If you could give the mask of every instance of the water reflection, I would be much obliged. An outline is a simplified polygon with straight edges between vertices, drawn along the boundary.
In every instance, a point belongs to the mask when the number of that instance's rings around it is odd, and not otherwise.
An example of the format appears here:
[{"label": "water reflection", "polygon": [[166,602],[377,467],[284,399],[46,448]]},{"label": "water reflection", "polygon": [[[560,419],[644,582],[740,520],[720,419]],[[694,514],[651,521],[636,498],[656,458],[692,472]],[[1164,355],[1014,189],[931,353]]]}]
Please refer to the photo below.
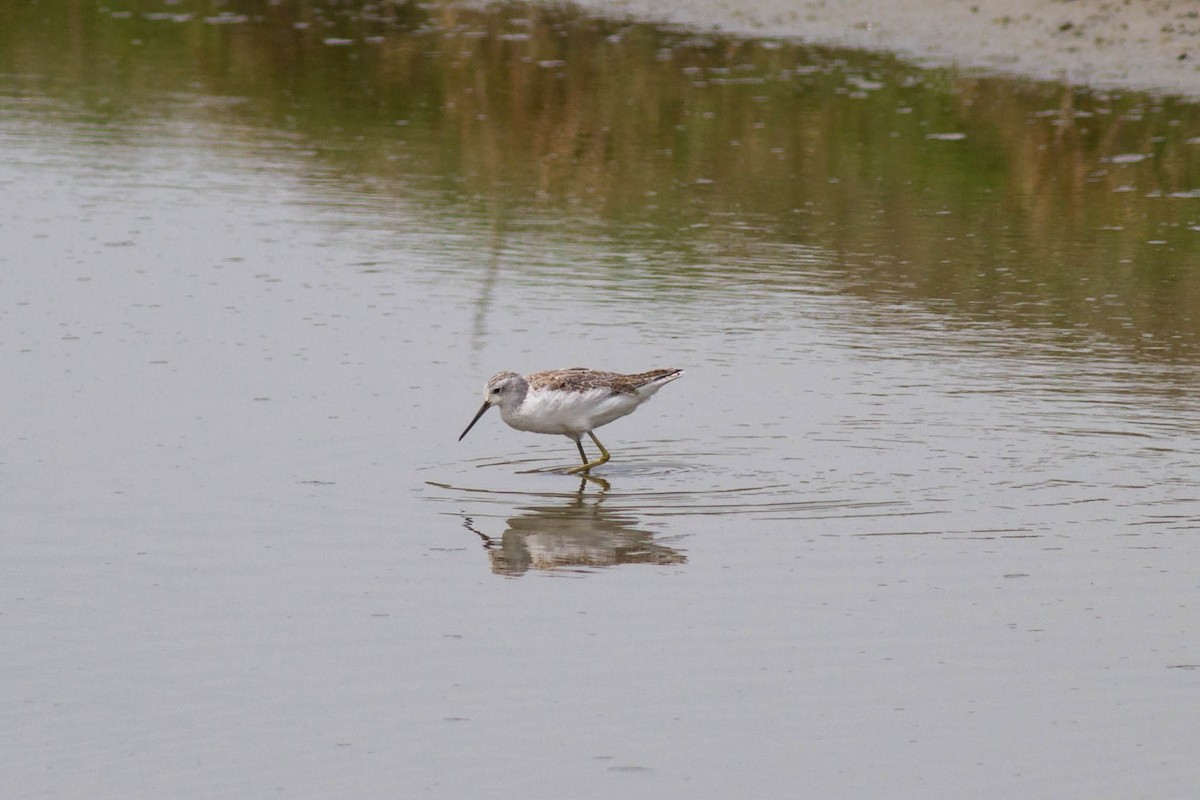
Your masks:
[{"label": "water reflection", "polygon": [[[60,120],[114,143],[178,131],[163,120],[216,122],[228,126],[215,147],[295,162],[327,201],[377,213],[416,195],[445,237],[465,224],[485,226],[502,271],[490,266],[478,287],[484,305],[499,282],[590,281],[590,287],[648,298],[710,299],[735,286],[746,297],[823,285],[881,307],[891,324],[908,325],[904,304],[918,304],[960,325],[1005,324],[1024,332],[1061,334],[1084,346],[1116,344],[1115,352],[1172,363],[1200,361],[1200,106],[1167,98],[1090,91],[913,67],[886,56],[662,29],[621,20],[589,18],[568,6],[520,5],[281,3],[230,0],[217,16],[203,3],[37,4],[0,0],[0,96],[25,109],[44,95],[67,103]],[[575,272],[581,253],[546,249],[546,229],[566,228],[592,243],[586,277]],[[380,235],[395,248],[412,250],[422,234],[400,231]],[[476,328],[481,337],[489,324],[480,305]]]},{"label": "water reflection", "polygon": [[[683,564],[688,560],[681,551],[655,541],[653,532],[638,528],[639,519],[627,510],[609,510],[604,508],[604,501],[611,487],[603,478],[591,477],[582,480],[577,493],[564,501],[520,508],[518,514],[507,519],[505,530],[497,537],[487,534],[473,516],[464,518],[463,526],[481,538],[494,573],[517,577],[531,570],[583,570],[627,564]],[[589,484],[599,490],[589,492]]]}]

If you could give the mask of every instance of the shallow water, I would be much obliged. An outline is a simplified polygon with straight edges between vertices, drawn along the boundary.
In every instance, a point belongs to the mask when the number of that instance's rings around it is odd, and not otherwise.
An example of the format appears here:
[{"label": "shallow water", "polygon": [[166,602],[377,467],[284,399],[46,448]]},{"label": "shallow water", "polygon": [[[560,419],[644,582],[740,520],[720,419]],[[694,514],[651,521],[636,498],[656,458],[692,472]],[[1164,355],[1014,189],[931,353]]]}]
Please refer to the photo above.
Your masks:
[{"label": "shallow water", "polygon": [[[58,11],[0,2],[0,414],[2,692],[0,793],[5,797],[291,797],[836,796],[1105,797],[1180,796],[1195,785],[1200,503],[1198,108],[1162,98],[1087,93],[916,69],[878,56],[712,38],[526,8],[399,7],[383,22],[310,5],[210,18],[186,5]],[[515,433],[490,414],[458,443],[490,373],[579,365],[630,371],[675,365],[687,373],[633,415],[600,431],[614,458],[589,480],[561,473],[578,458],[568,439]]]}]

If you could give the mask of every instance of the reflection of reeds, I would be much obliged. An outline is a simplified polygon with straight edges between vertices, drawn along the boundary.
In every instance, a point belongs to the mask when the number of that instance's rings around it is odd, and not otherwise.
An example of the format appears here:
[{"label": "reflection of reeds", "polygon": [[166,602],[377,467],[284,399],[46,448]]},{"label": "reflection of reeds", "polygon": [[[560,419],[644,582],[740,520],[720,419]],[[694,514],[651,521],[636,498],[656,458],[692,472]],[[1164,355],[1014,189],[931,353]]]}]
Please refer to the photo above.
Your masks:
[{"label": "reflection of reeds", "polygon": [[[1200,338],[1200,210],[1185,194],[1200,189],[1198,108],[1140,96],[1112,96],[908,67],[886,57],[656,30],[651,26],[582,19],[561,7],[252,2],[157,4],[38,4],[0,0],[0,63],[7,74],[41,76],[20,89],[62,98],[106,119],[186,113],[237,122],[249,141],[262,128],[294,130],[319,154],[323,168],[376,177],[441,176],[452,199],[477,198],[492,216],[527,217],[532,212],[599,219],[616,233],[631,230],[661,248],[686,254],[707,243],[735,249],[746,237],[809,245],[837,254],[834,268],[853,274],[846,289],[871,296],[900,292],[1019,324],[1085,328],[1138,348],[1161,347],[1175,357],[1194,354]],[[177,103],[180,96],[199,96],[199,103]]]}]

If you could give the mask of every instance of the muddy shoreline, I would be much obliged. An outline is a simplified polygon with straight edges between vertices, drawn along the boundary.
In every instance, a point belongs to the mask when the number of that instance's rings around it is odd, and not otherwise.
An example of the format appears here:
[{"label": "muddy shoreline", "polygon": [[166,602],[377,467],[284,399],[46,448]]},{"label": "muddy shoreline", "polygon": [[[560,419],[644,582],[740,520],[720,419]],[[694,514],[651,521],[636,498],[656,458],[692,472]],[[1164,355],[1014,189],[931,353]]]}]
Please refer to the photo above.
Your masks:
[{"label": "muddy shoreline", "polygon": [[1102,89],[1130,89],[1200,99],[1200,5],[1182,0],[903,0],[577,0],[580,6],[599,12],[754,37],[786,37],[826,45],[890,51],[923,64],[956,67]]}]

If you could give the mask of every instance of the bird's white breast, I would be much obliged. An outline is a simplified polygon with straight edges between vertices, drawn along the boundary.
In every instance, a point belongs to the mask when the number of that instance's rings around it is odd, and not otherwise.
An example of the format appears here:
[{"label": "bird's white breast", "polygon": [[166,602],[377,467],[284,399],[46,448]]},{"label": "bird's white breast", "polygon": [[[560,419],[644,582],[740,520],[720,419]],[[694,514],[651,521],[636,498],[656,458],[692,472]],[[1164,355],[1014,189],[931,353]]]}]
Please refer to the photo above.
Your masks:
[{"label": "bird's white breast", "polygon": [[616,393],[607,388],[596,388],[579,392],[550,389],[529,390],[521,404],[511,409],[501,409],[502,417],[507,424],[516,429],[531,432],[566,435],[574,438],[632,412],[644,399],[635,395]]}]

